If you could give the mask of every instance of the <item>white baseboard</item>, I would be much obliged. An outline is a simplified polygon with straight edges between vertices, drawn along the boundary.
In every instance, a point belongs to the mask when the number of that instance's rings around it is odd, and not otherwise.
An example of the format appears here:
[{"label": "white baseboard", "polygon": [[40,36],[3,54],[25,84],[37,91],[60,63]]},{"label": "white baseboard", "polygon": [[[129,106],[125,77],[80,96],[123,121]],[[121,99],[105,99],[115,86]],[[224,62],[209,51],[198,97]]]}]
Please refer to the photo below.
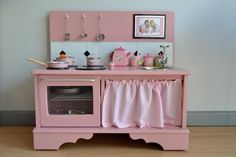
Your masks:
[{"label": "white baseboard", "polygon": [[[188,117],[187,122],[188,126],[227,126],[236,125],[236,111],[189,111],[188,113]],[[35,125],[35,115],[34,111],[0,111],[0,125]]]}]

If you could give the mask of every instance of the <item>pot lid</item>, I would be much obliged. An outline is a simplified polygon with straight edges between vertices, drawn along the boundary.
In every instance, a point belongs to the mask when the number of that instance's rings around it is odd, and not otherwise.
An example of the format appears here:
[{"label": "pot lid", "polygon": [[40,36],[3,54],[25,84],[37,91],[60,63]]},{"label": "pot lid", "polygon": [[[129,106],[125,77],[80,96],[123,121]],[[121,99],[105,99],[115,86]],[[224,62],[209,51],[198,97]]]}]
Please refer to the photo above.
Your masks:
[{"label": "pot lid", "polygon": [[68,62],[60,61],[51,61],[47,63],[51,64],[66,64]]},{"label": "pot lid", "polygon": [[84,54],[87,58],[90,54],[90,52],[89,51],[85,51]]},{"label": "pot lid", "polygon": [[121,47],[117,48],[116,47],[115,51],[125,51],[125,49]]},{"label": "pot lid", "polygon": [[143,57],[146,58],[153,58],[153,56],[149,53],[147,53],[147,55]]},{"label": "pot lid", "polygon": [[93,55],[88,56],[87,59],[99,59],[101,58],[97,56],[92,54]]}]

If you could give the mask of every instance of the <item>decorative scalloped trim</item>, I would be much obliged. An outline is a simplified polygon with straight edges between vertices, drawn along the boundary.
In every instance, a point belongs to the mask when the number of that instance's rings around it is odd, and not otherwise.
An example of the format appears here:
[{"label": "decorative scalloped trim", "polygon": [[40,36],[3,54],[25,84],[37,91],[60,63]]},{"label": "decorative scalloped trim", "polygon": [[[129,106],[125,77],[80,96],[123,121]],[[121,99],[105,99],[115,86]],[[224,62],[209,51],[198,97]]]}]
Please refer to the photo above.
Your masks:
[{"label": "decorative scalloped trim", "polygon": [[76,143],[79,139],[83,139],[88,140],[92,138],[93,137],[93,133],[74,133],[76,134],[60,133],[53,134],[47,133],[38,133],[34,135],[34,149],[41,150],[58,150],[63,144],[68,143]]}]

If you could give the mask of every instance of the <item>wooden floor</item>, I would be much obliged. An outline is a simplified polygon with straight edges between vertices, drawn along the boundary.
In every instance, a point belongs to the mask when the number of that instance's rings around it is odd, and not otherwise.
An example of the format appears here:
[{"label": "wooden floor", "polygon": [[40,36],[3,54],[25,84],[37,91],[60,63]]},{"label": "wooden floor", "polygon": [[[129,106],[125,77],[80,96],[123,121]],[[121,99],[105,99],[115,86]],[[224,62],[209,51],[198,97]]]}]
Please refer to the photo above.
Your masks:
[{"label": "wooden floor", "polygon": [[159,145],[155,144],[146,144],[143,140],[139,140],[135,141],[131,140],[128,135],[101,134],[96,135],[90,140],[80,140],[75,144],[68,143],[63,145],[58,151],[37,151],[33,150],[32,127],[22,126],[0,126],[0,157],[107,157],[105,156],[114,157],[156,157],[224,157],[236,157],[236,127],[189,127],[190,131],[190,146],[188,151],[163,151]]}]

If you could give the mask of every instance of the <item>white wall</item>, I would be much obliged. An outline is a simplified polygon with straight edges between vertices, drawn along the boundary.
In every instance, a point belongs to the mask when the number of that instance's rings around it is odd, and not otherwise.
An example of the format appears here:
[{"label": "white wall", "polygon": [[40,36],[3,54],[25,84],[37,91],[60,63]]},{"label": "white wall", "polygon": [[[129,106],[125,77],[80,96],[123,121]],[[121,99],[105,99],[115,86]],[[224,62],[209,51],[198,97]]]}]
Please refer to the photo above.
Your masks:
[{"label": "white wall", "polygon": [[236,111],[236,70],[234,69],[236,66],[236,42],[236,0],[199,0],[195,1],[185,0],[147,0],[143,1],[135,0],[119,0],[115,1],[103,0],[37,0],[0,0],[0,110],[34,110],[33,82],[30,74],[31,70],[39,66],[26,62],[29,56],[43,60],[47,60],[49,55],[48,28],[48,12],[52,10],[105,10],[126,11],[130,10],[137,11],[158,10],[165,11],[167,10],[176,12],[176,26],[175,65],[191,70],[192,74],[189,80],[189,110],[194,111]]}]

